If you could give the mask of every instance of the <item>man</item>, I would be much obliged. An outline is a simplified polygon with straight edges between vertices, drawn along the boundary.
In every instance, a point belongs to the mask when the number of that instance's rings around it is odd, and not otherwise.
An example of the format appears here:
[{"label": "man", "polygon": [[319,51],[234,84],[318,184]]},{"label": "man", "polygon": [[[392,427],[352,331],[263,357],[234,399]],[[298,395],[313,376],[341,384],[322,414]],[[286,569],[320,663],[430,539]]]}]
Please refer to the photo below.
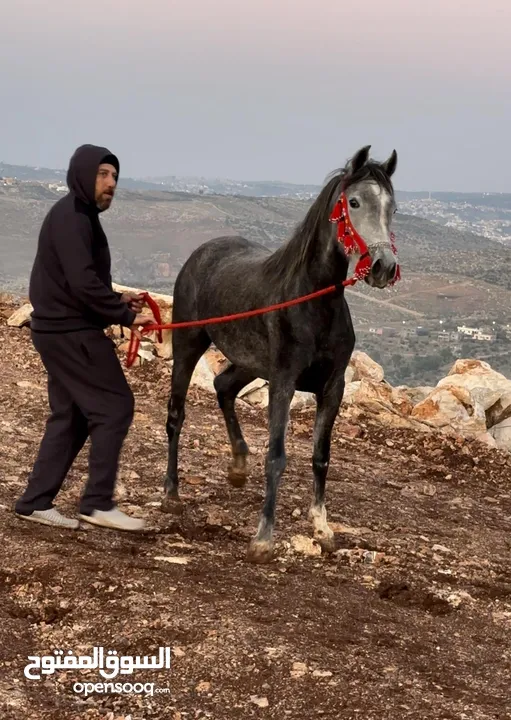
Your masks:
[{"label": "man", "polygon": [[74,460],[90,435],[89,478],[80,502],[79,518],[92,524],[123,530],[141,530],[144,524],[142,520],[130,517],[116,507],[113,497],[120,452],[133,418],[134,398],[116,354],[114,344],[103,331],[108,325],[119,324],[138,334],[138,326],[154,321],[153,316],[141,314],[143,304],[141,296],[117,293],[112,290],[111,261],[108,243],[98,215],[111,206],[119,174],[119,160],[105,148],[84,144],[76,150],[70,162],[67,177],[69,193],[55,204],[44,219],[40,232],[37,251],[30,279],[29,295],[32,304],[31,337],[48,374],[48,394],[51,413],[26,490],[16,503],[15,512],[20,518],[65,528],[78,528],[79,521],[64,516],[52,505]]}]

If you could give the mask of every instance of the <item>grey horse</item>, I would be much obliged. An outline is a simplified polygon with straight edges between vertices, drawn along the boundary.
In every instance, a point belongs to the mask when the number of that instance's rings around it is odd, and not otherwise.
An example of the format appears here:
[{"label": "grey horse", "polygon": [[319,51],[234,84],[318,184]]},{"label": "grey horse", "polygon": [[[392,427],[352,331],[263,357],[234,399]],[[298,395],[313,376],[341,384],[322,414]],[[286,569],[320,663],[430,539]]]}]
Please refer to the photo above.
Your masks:
[{"label": "grey horse", "polygon": [[173,334],[173,367],[166,427],[168,439],[168,462],[162,506],[163,512],[180,512],[178,465],[178,445],[185,414],[185,403],[190,381],[196,364],[212,343],[230,360],[230,365],[214,381],[219,406],[224,416],[233,456],[228,479],[239,488],[246,482],[248,449],[235,410],[235,399],[243,388],[257,378],[267,379],[269,386],[269,444],[265,460],[266,492],[258,528],[248,547],[247,560],[254,562],[268,562],[273,556],[273,537],[277,490],[286,466],[285,442],[291,402],[296,389],[315,394],[317,406],[313,437],[312,467],[314,492],[309,514],[315,536],[325,553],[335,550],[334,535],[328,524],[325,503],[325,487],[330,458],[331,432],[344,395],[346,369],[355,345],[355,335],[342,281],[347,278],[349,259],[330,219],[339,197],[343,194],[351,224],[367,244],[369,266],[365,280],[371,287],[384,288],[394,281],[398,267],[391,240],[390,226],[396,207],[391,179],[398,165],[395,149],[384,163],[369,159],[370,145],[358,151],[342,168],[330,177],[290,239],[273,253],[262,245],[238,236],[218,237],[206,242],[191,254],[177,277],[174,290],[173,321],[202,320],[264,307],[304,295],[334,284],[338,286],[335,292],[289,308],[233,322],[199,327],[174,329]]}]

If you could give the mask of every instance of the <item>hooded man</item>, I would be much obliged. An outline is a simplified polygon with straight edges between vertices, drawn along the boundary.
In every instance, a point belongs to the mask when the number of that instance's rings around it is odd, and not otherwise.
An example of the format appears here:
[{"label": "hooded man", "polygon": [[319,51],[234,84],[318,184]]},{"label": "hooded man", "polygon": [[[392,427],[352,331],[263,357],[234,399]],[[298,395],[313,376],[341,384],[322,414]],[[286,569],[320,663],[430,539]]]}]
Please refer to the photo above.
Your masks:
[{"label": "hooded man", "polygon": [[41,227],[36,255],[30,279],[29,297],[32,304],[31,338],[48,374],[48,395],[51,412],[35,463],[25,491],[15,504],[15,512],[20,517],[45,524],[66,528],[78,528],[78,520],[65,517],[52,505],[74,460],[90,435],[89,478],[80,502],[79,517],[89,523],[122,530],[140,530],[144,523],[121,512],[115,505],[113,497],[120,452],[133,418],[134,398],[115,351],[115,345],[103,332],[108,325],[119,324],[138,332],[137,327],[154,321],[153,316],[140,314],[143,305],[141,296],[117,293],[112,290],[111,261],[107,239],[99,219],[99,214],[110,208],[119,176],[119,161],[108,149],[91,145],[83,145],[77,149],[71,159],[67,175],[68,194],[57,202],[48,213]]}]

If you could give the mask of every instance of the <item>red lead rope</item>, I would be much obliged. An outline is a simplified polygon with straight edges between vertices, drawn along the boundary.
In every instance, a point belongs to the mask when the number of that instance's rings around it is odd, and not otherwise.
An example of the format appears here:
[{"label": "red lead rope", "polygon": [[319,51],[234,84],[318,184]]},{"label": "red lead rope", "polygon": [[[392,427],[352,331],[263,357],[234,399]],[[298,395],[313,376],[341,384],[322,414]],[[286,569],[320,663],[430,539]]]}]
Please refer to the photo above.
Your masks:
[{"label": "red lead rope", "polygon": [[[342,286],[351,286],[368,275],[371,268],[371,260],[367,246],[350,221],[346,196],[342,193],[330,217],[330,221],[338,224],[338,241],[342,243],[347,255],[357,252],[361,255],[355,268],[354,275],[339,284],[335,284],[303,296],[266,307],[224,316],[174,323],[162,323],[161,313],[159,305],[147,292],[143,293],[143,298],[151,310],[155,319],[155,323],[148,324],[138,329],[141,336],[156,332],[158,342],[162,343],[162,331],[204,326],[229,322],[248,318],[291,307],[334,292]],[[127,368],[132,366],[138,354],[141,339],[131,331],[130,341],[126,361]],[[393,285],[400,277],[400,270],[398,264],[395,278],[389,285]],[[391,239],[392,250],[396,254],[393,233]]]}]

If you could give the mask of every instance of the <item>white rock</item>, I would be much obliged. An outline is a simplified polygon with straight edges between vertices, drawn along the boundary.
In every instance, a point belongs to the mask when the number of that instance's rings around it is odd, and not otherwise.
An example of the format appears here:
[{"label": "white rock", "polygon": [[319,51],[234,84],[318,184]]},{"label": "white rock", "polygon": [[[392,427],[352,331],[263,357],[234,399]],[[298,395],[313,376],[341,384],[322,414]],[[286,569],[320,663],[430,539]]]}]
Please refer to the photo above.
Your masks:
[{"label": "white rock", "polygon": [[511,392],[511,382],[503,375],[493,370],[489,364],[483,361],[474,359],[461,359],[456,361],[449,373],[449,375],[438,382],[437,387],[449,387],[456,386],[469,391],[473,398],[485,411],[495,405],[504,394]]},{"label": "white rock", "polygon": [[355,369],[352,365],[348,365],[345,372],[345,377],[344,375],[346,385],[353,382],[355,373]]},{"label": "white rock", "polygon": [[257,378],[246,386],[239,392],[238,397],[243,398],[248,395],[267,386],[268,385],[267,381],[261,378]]},{"label": "white rock", "polygon": [[31,304],[27,303],[19,308],[9,317],[7,321],[7,325],[13,327],[22,327],[27,324],[29,324],[31,319],[31,315],[33,308]]},{"label": "white rock", "polygon": [[296,391],[291,402],[291,409],[295,409],[300,408],[314,406],[316,405],[316,401],[315,397],[312,393],[308,393],[300,391]]},{"label": "white rock", "polygon": [[487,432],[480,435],[476,436],[476,440],[490,447],[494,448],[498,447],[497,443],[490,430]]},{"label": "white rock", "polygon": [[352,354],[349,365],[354,371],[352,381],[356,381],[366,379],[378,383],[383,381],[384,377],[384,371],[382,367],[368,356],[367,354],[361,351],[354,351]]},{"label": "white rock", "polygon": [[435,389],[425,400],[417,404],[412,410],[411,417],[442,431],[451,431],[473,437],[486,433],[486,418],[483,406],[475,400],[469,391],[461,386],[451,385],[444,385]]},{"label": "white rock", "polygon": [[202,356],[196,366],[190,382],[191,385],[197,386],[210,392],[216,393],[213,383],[215,376],[205,357]]},{"label": "white rock", "polygon": [[154,560],[166,562],[172,564],[188,564],[190,559],[185,557],[179,556],[154,556]]},{"label": "white rock", "polygon": [[504,392],[495,404],[488,409],[486,413],[487,425],[490,428],[501,423],[510,417],[511,417],[511,392]]},{"label": "white rock", "polygon": [[244,395],[242,399],[249,404],[256,407],[263,409],[268,407],[269,401],[268,389],[266,385],[263,386],[248,393]]},{"label": "white rock", "polygon": [[291,538],[291,544],[295,552],[303,554],[309,556],[316,556],[321,555],[321,549],[320,545],[310,538],[306,536],[302,535],[296,535]]},{"label": "white rock", "polygon": [[395,390],[405,394],[409,399],[413,406],[426,399],[431,393],[435,388],[431,386],[424,386],[416,387],[412,388],[407,386],[399,386],[395,388]]},{"label": "white rock", "polygon": [[497,447],[502,450],[511,452],[511,420],[509,418],[490,428],[489,433],[494,439]]}]

